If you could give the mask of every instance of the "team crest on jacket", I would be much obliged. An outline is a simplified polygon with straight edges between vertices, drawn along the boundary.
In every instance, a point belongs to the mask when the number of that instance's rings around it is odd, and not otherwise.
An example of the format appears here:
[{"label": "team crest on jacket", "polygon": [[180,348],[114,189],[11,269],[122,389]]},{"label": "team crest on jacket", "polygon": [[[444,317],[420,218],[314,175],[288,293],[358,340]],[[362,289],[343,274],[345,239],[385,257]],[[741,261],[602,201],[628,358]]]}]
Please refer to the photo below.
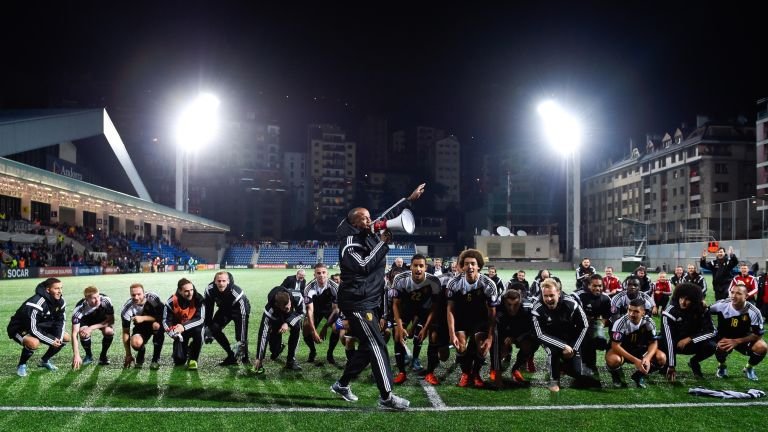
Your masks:
[{"label": "team crest on jacket", "polygon": [[373,317],[372,313],[368,312],[366,314],[366,318],[368,321],[372,321]]}]

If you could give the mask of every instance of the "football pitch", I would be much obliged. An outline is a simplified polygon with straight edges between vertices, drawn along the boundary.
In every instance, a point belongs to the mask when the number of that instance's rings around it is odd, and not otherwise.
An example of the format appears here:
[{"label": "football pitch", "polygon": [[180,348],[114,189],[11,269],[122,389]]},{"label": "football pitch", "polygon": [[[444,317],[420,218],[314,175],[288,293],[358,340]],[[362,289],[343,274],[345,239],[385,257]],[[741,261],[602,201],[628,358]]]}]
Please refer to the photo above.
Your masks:
[{"label": "football pitch", "polygon": [[[600,370],[603,389],[581,390],[569,388],[570,378],[564,378],[561,393],[551,394],[545,386],[545,355],[542,349],[536,353],[537,373],[524,373],[531,386],[513,387],[506,373],[507,387],[498,390],[457,388],[459,372],[452,357],[435,371],[442,384],[433,387],[420,381],[415,373],[409,373],[406,383],[395,388],[395,392],[411,401],[411,411],[396,413],[379,411],[376,407],[378,392],[368,369],[351,385],[360,401],[348,404],[329,391],[329,387],[342,373],[337,365],[306,363],[307,349],[301,340],[297,357],[304,370],[300,372],[283,371],[285,354],[276,361],[265,361],[266,375],[258,376],[244,366],[218,367],[225,354],[216,343],[203,346],[198,372],[173,367],[170,359],[171,345],[166,339],[160,369],[122,369],[123,349],[119,336],[120,324],[117,316],[116,338],[109,352],[111,366],[87,366],[76,372],[71,369],[72,352],[69,345],[52,360],[60,369],[54,373],[36,367],[45,348],[41,348],[29,362],[30,375],[22,379],[14,373],[21,347],[6,337],[0,338],[0,431],[63,430],[125,431],[246,430],[309,431],[313,430],[386,431],[404,428],[411,430],[623,430],[720,430],[737,427],[758,429],[768,422],[768,399],[724,400],[691,396],[687,393],[690,386],[743,391],[753,388],[768,391],[768,369],[765,362],[756,367],[761,382],[746,381],[741,372],[747,358],[735,352],[728,360],[730,378],[716,379],[714,357],[702,363],[705,379],[695,380],[686,366],[687,356],[679,356],[678,382],[669,383],[656,373],[650,377],[648,388],[614,389],[605,367]],[[129,284],[139,282],[165,300],[174,290],[179,277],[191,278],[200,293],[213,279],[214,271],[190,273],[166,273],[94,276],[62,278],[69,317],[85,286],[94,285],[113,300],[117,314],[128,297]],[[244,289],[252,304],[249,332],[251,358],[255,357],[253,345],[268,291],[295,270],[231,270],[236,283]],[[0,280],[0,321],[4,327],[20,304],[32,295],[39,280]],[[573,272],[558,272],[568,292],[573,288]],[[336,347],[337,362],[344,363],[343,347]],[[100,351],[101,335],[94,336],[93,350]],[[318,358],[324,359],[325,344],[319,344]],[[504,280],[511,278],[512,271],[499,271]],[[229,339],[234,342],[232,325],[227,327]],[[631,385],[629,366],[625,366],[626,379]],[[529,281],[537,271],[527,270]],[[421,357],[425,363],[426,346]],[[390,358],[394,359],[390,340]]]}]

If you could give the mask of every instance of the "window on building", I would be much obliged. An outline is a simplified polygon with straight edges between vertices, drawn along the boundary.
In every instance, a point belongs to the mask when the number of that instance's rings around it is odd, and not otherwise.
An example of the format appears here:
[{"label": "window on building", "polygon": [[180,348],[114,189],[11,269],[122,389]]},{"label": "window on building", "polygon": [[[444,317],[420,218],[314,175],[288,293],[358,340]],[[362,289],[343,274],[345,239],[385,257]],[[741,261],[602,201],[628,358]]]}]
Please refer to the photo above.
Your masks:
[{"label": "window on building", "polygon": [[714,192],[717,193],[725,193],[729,192],[729,184],[724,182],[717,182],[715,183]]},{"label": "window on building", "polygon": [[715,167],[714,165],[716,175],[717,174],[727,174],[728,172],[727,168],[727,164],[723,163],[715,163]]}]

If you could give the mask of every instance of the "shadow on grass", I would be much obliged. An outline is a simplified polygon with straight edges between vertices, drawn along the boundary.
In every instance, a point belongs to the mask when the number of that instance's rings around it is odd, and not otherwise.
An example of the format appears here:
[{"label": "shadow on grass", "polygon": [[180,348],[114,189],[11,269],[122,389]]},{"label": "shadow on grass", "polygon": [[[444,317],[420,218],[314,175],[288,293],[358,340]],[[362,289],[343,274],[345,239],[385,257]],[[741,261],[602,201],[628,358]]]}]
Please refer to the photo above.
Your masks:
[{"label": "shadow on grass", "polygon": [[208,401],[225,404],[233,407],[245,405],[249,406],[255,404],[269,406],[302,407],[316,407],[319,403],[324,404],[329,401],[341,401],[329,392],[325,395],[315,395],[296,393],[285,393],[285,386],[278,389],[266,391],[250,390],[243,391],[242,389],[235,392],[223,389],[209,389],[203,388],[200,380],[190,373],[189,381],[185,382],[177,382],[159,387],[155,384],[131,382],[116,382],[105,389],[107,393],[118,394],[127,399],[144,400],[162,397],[168,400],[172,399],[180,401]]}]

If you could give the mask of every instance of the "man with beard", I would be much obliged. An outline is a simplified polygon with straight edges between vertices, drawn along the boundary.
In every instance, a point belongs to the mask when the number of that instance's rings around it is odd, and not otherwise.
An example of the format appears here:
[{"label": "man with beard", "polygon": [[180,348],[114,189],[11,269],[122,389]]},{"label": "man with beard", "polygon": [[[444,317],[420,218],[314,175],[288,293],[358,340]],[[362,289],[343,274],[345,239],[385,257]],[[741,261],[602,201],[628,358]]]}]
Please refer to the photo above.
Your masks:
[{"label": "man with beard", "polygon": [[462,372],[458,385],[466,388],[471,382],[477,389],[485,386],[480,374],[480,370],[493,343],[494,332],[496,321],[496,307],[498,303],[498,293],[496,284],[488,277],[480,273],[484,262],[482,254],[474,249],[468,249],[459,254],[458,265],[462,272],[448,283],[446,294],[447,298],[447,313],[448,335],[457,352],[457,362],[461,367]]},{"label": "man with beard", "polygon": [[[124,367],[129,368],[134,362],[137,368],[143,365],[145,358],[145,346],[151,336],[153,343],[153,351],[150,369],[158,369],[160,357],[165,335],[161,325],[164,307],[162,302],[157,294],[150,292],[145,292],[143,285],[139,283],[135,283],[130,286],[130,298],[124,304],[120,314],[122,323],[122,340],[125,351]],[[138,351],[135,359],[132,354],[131,348]],[[133,323],[133,333],[131,336],[131,323]]]},{"label": "man with beard", "polygon": [[709,312],[704,304],[700,287],[689,283],[682,283],[675,288],[670,304],[662,315],[662,338],[661,349],[666,353],[668,361],[667,374],[667,379],[673,382],[676,378],[676,354],[692,355],[688,364],[696,378],[703,378],[700,362],[713,355],[716,348],[714,327]]},{"label": "man with beard", "polygon": [[17,310],[11,318],[7,328],[7,333],[10,338],[22,346],[22,351],[17,367],[17,376],[24,377],[28,375],[27,362],[39,347],[41,343],[50,346],[41,359],[39,367],[54,371],[59,369],[49,360],[55,355],[70,341],[70,336],[65,330],[65,313],[66,303],[63,299],[62,292],[63,284],[59,279],[49,278],[38,285],[35,290],[35,295],[26,300]]},{"label": "man with beard", "polygon": [[190,280],[183,278],[177,282],[177,290],[166,302],[163,315],[163,327],[169,337],[174,340],[172,357],[175,365],[180,366],[186,363],[189,370],[198,370],[198,360],[203,341],[203,330],[205,319],[205,306],[203,296],[198,293]]},{"label": "man with beard", "polygon": [[644,301],[640,298],[635,298],[630,302],[627,314],[623,316],[614,323],[611,330],[611,345],[605,356],[606,366],[611,374],[614,387],[627,387],[622,378],[623,374],[621,367],[626,361],[634,365],[635,371],[631,377],[638,387],[645,388],[645,377],[650,373],[663,367],[666,363],[666,356],[658,347],[656,327],[652,319],[646,314]]},{"label": "man with beard", "polygon": [[[250,313],[250,303],[243,290],[235,282],[230,272],[220,271],[214,275],[214,280],[206,287],[204,300],[206,311],[205,320],[206,334],[211,333],[207,337],[215,339],[225,351],[227,355],[225,359],[218,364],[221,366],[228,366],[237,364],[238,356],[244,365],[250,364],[247,347],[248,343],[248,325]],[[230,322],[234,322],[236,343],[236,352],[232,348],[228,339],[223,330]],[[214,308],[218,309],[214,315]]]},{"label": "man with beard", "polygon": [[638,279],[640,292],[644,293],[650,296],[653,296],[653,284],[647,274],[646,268],[643,266],[639,266],[631,275]]},{"label": "man with beard", "polygon": [[537,336],[548,355],[548,364],[550,368],[549,382],[548,389],[553,392],[559,392],[561,371],[575,378],[574,385],[578,387],[600,387],[599,381],[582,373],[582,363],[580,353],[581,345],[588,330],[588,322],[583,310],[571,296],[562,296],[559,285],[552,279],[546,279],[541,283],[542,293],[542,300],[534,305],[532,312],[532,319]]},{"label": "man with beard", "polygon": [[708,251],[704,249],[700,262],[700,267],[708,269],[712,272],[712,282],[716,300],[724,299],[728,297],[728,291],[732,278],[732,271],[738,264],[738,260],[734,253],[733,248],[729,246],[727,255],[724,248],[720,247],[717,252],[714,260],[707,261]]},{"label": "man with beard", "polygon": [[710,307],[710,313],[718,316],[717,337],[717,348],[715,352],[715,356],[719,363],[716,376],[723,379],[728,376],[726,364],[726,359],[731,352],[735,350],[748,356],[748,362],[743,371],[748,380],[758,381],[755,368],[765,357],[768,347],[763,339],[764,330],[763,325],[763,317],[755,305],[747,301],[747,286],[739,280],[731,289],[731,298],[718,301]]},{"label": "man with beard", "polygon": [[592,274],[588,280],[588,286],[584,289],[576,291],[573,295],[575,299],[579,302],[588,320],[588,330],[582,344],[581,352],[583,364],[590,369],[593,373],[597,373],[597,350],[606,350],[608,345],[605,335],[605,326],[608,325],[611,317],[611,300],[607,295],[603,293],[603,278],[598,274]]},{"label": "man with beard", "polygon": [[[438,278],[426,272],[426,258],[420,254],[416,254],[411,258],[410,270],[399,274],[395,278],[391,292],[393,300],[392,307],[395,335],[395,359],[399,372],[392,381],[396,384],[403,384],[407,378],[405,360],[406,355],[405,340],[409,337],[408,330],[409,325],[413,323],[412,335],[413,343],[413,359],[418,359],[422,343],[428,337],[437,307],[444,304],[439,299],[441,292],[441,286]],[[428,374],[432,375],[425,378],[432,386],[437,379],[432,372],[438,360],[437,345],[430,341],[428,352]]]}]

